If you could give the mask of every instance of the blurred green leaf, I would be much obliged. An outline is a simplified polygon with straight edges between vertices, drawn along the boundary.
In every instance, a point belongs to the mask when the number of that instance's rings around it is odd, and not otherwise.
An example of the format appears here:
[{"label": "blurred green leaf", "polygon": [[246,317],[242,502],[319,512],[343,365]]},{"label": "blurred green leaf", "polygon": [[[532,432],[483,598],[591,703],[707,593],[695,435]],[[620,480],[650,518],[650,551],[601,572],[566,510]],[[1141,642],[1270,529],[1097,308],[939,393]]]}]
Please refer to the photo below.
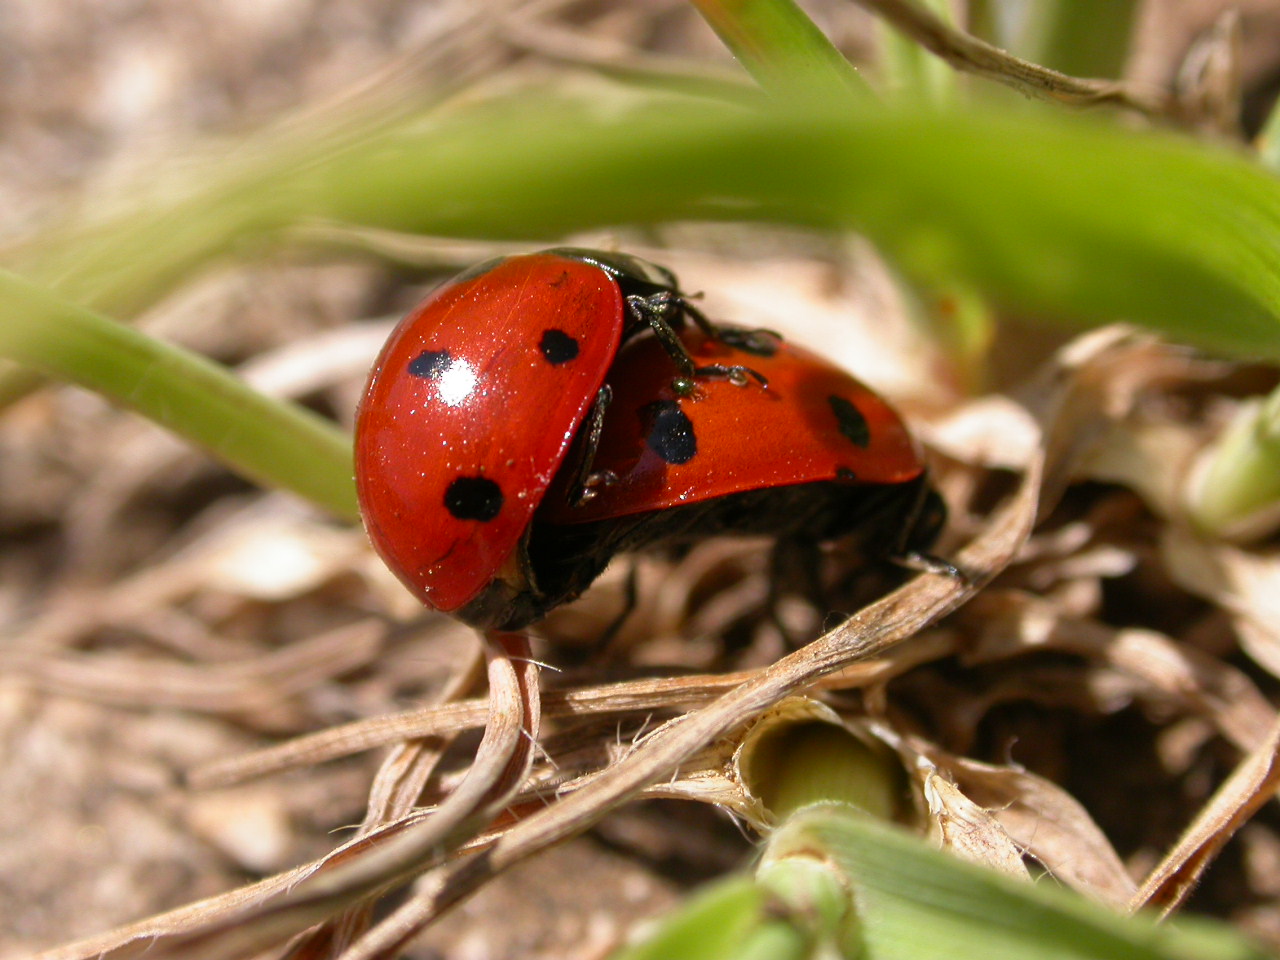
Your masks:
[{"label": "blurred green leaf", "polygon": [[1032,886],[935,851],[919,839],[838,805],[824,805],[799,812],[768,841],[774,857],[792,850],[830,865],[844,877],[860,919],[863,954],[868,960],[1261,960],[1267,955],[1222,925],[1195,920],[1159,923],[1149,916],[1122,916],[1046,881]]},{"label": "blurred green leaf", "polygon": [[691,898],[662,920],[650,934],[639,942],[612,955],[611,960],[800,960],[809,956],[807,940],[797,929],[777,915],[768,893],[744,876],[715,884]]},{"label": "blurred green leaf", "polygon": [[[1274,177],[1242,156],[1166,134],[1137,132],[1059,115],[1045,108],[1009,114],[863,109],[856,113],[779,103],[774,108],[751,108],[633,89],[579,99],[537,90],[493,102],[466,102],[433,119],[418,117],[363,125],[361,138],[316,136],[232,169],[224,183],[206,167],[181,190],[170,185],[88,232],[26,247],[23,260],[36,274],[87,300],[139,305],[217,256],[281,242],[281,227],[318,218],[446,236],[545,240],[588,228],[702,219],[778,222],[861,231],[929,289],[963,289],[1020,313],[1082,324],[1129,320],[1209,348],[1254,357],[1280,358],[1280,185]],[[282,463],[297,448],[324,448],[317,458],[298,461],[320,471],[310,482],[328,489],[311,497],[335,505],[347,498],[351,479],[331,434],[320,440],[309,420],[273,419],[275,455]],[[279,477],[231,454],[213,422],[200,431],[178,428],[257,478]],[[226,399],[210,385],[208,408],[199,401],[203,380],[171,380],[201,417]],[[125,365],[102,389],[128,402],[127,373],[153,378],[163,365]],[[178,426],[159,396],[151,417]],[[222,428],[240,438],[249,417],[239,417]],[[18,296],[7,305],[11,318],[31,299]],[[40,367],[59,369],[46,355]]]},{"label": "blurred green leaf", "polygon": [[303,209],[355,223],[445,235],[527,238],[622,223],[653,223],[677,219],[770,220],[863,231],[912,275],[935,285],[963,281],[1007,308],[1078,323],[1132,320],[1205,347],[1280,358],[1280,184],[1241,156],[1162,134],[1133,132],[1038,111],[1010,117],[972,112],[818,112],[799,109],[737,110],[682,100],[637,98],[612,110],[532,95],[485,106],[419,130],[391,135],[334,159],[293,182]]},{"label": "blurred green leaf", "polygon": [[791,0],[692,0],[694,5],[741,64],[755,79],[766,93],[791,100],[820,102],[851,109],[871,92],[856,70],[799,7]]},{"label": "blurred green leaf", "polygon": [[0,272],[0,356],[93,390],[139,412],[203,448],[245,476],[267,486],[291,490],[342,518],[357,518],[349,438],[339,427],[296,405],[263,396],[214,363],[181,348],[148,337],[90,311],[71,305],[12,275]]},{"label": "blurred green leaf", "polygon": [[1036,884],[1021,882],[938,851],[922,839],[872,818],[849,804],[825,803],[799,809],[768,838],[755,883],[741,876],[716,883],[656,924],[645,940],[616,954],[611,960],[656,960],[670,957],[735,960],[744,958],[839,957],[863,960],[1264,960],[1266,953],[1221,923],[1192,919],[1158,922],[1154,916],[1120,914],[1046,880]]},{"label": "blurred green leaf", "polygon": [[1118,78],[1123,70],[1137,13],[1136,0],[1039,0],[1026,6],[1027,29],[1021,32],[1025,41],[1013,52],[1051,68],[1080,77]]}]

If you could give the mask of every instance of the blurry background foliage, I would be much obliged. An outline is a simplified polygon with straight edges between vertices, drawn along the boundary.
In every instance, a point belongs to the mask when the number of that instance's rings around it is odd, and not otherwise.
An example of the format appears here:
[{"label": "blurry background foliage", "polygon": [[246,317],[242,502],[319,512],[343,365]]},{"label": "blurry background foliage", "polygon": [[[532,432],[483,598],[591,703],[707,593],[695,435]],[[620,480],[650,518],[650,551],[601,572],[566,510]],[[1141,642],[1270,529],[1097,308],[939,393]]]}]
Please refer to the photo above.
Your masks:
[{"label": "blurry background foliage", "polygon": [[[189,148],[133,142],[85,189],[67,189],[84,167],[55,164],[16,174],[5,195],[12,213],[0,251],[1,403],[15,404],[49,375],[88,387],[188,438],[252,481],[297,493],[338,518],[355,520],[348,434],[328,416],[255,388],[197,352],[135,328],[132,322],[227,264],[321,260],[370,262],[415,278],[506,246],[553,244],[568,234],[619,228],[660,243],[664,230],[714,222],[782,227],[782,242],[822,244],[853,231],[872,242],[907,284],[944,357],[940,379],[958,396],[989,381],[1006,317],[1078,327],[1124,320],[1225,356],[1274,362],[1280,353],[1280,188],[1271,172],[1278,153],[1269,123],[1271,81],[1233,58],[1230,28],[1184,71],[1178,96],[1130,56],[1140,5],[1119,0],[973,0],[962,19],[973,36],[929,31],[956,22],[945,2],[868,3],[880,20],[838,3],[812,5],[822,27],[784,0],[701,0],[692,4],[738,61],[731,64],[704,31],[697,49],[621,57],[613,44],[565,46],[547,11],[591,18],[592,4],[404,4],[372,31],[414,23],[433,44],[412,49],[356,89],[280,120],[267,120],[291,99],[250,104],[253,123],[229,110],[191,119]],[[1227,526],[1277,495],[1272,402],[1239,424],[1216,469],[1218,499],[1190,507],[1207,527]],[[1035,902],[1069,930],[1043,956],[1102,956],[1088,945],[1105,941],[1108,956],[1189,956],[1147,929],[1129,933],[1076,906]],[[805,955],[812,943],[777,925],[777,912],[757,885],[736,879],[708,902],[765,931],[761,956]],[[948,870],[869,832],[856,849],[948,884]],[[250,15],[248,3],[234,5],[233,16],[317,16],[311,43],[323,42],[325,9],[281,2]],[[59,159],[59,147],[32,132],[46,117],[13,133],[32,156]],[[805,823],[838,849],[867,826]],[[1202,956],[1248,956],[1248,947],[1206,934]],[[11,97],[32,96],[41,77],[11,65]],[[502,55],[469,56],[493,30],[505,31]],[[1008,889],[992,881],[990,901],[1011,912]],[[163,99],[140,73],[132,97]],[[952,955],[990,956],[991,944],[978,940]],[[19,4],[7,15],[38,24],[41,14]],[[840,918],[819,934],[845,947]],[[96,132],[100,153],[111,153],[109,122]],[[914,38],[896,28],[922,10]],[[20,196],[24,177],[30,181],[42,203]],[[691,16],[671,4],[656,19]],[[996,57],[982,39],[1023,59]],[[744,955],[720,943],[706,955]]]}]

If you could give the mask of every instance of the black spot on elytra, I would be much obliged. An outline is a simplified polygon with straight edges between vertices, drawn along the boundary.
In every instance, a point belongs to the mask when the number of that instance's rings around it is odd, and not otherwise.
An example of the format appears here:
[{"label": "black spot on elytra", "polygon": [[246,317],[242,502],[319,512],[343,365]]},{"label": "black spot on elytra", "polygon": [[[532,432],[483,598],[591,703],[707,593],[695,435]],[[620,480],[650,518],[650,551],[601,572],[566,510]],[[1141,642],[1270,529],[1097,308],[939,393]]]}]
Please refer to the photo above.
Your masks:
[{"label": "black spot on elytra", "polygon": [[501,511],[504,501],[504,496],[498,484],[486,477],[459,477],[450,484],[444,495],[444,504],[449,513],[458,520],[492,521]]},{"label": "black spot on elytra", "polygon": [[677,402],[670,400],[660,400],[648,405],[645,411],[648,423],[647,444],[665,462],[678,465],[689,462],[697,453],[697,441],[692,423],[680,408]]},{"label": "black spot on elytra", "polygon": [[777,352],[782,339],[778,334],[765,330],[730,328],[718,328],[716,337],[723,343],[746,353],[765,358],[773,357]]},{"label": "black spot on elytra", "polygon": [[576,359],[579,354],[579,344],[577,340],[563,331],[555,328],[550,328],[544,331],[539,343],[539,347],[545,359],[553,365],[560,365]]},{"label": "black spot on elytra", "polygon": [[446,349],[436,351],[424,351],[417,355],[408,365],[408,372],[413,376],[425,379],[433,380],[443,374],[450,364],[452,359],[450,354]]},{"label": "black spot on elytra", "polygon": [[836,478],[843,482],[854,482],[858,479],[855,471],[846,467],[838,467],[836,473]]},{"label": "black spot on elytra", "polygon": [[867,448],[871,441],[870,427],[860,410],[851,401],[836,395],[829,395],[827,399],[837,420],[839,432],[859,448]]}]

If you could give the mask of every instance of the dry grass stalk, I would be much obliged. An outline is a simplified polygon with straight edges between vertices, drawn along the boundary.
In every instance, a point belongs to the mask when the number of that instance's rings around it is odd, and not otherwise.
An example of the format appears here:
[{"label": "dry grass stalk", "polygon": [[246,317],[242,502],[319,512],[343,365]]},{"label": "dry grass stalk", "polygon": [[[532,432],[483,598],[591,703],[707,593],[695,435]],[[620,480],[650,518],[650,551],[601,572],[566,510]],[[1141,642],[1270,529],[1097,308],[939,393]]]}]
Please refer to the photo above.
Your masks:
[{"label": "dry grass stalk", "polygon": [[976,37],[949,25],[934,13],[909,0],[856,0],[859,4],[877,13],[918,43],[958,70],[975,74],[1011,87],[1028,96],[1078,107],[1111,103],[1154,117],[1167,113],[1168,105],[1164,98],[1120,82],[1077,78],[1016,57]]}]

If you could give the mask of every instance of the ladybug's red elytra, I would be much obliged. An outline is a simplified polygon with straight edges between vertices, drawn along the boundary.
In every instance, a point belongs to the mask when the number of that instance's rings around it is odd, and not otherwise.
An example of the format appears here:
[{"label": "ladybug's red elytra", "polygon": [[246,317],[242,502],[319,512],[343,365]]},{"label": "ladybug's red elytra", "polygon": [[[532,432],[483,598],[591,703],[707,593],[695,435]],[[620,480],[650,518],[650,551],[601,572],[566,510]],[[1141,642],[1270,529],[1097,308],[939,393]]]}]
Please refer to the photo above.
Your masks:
[{"label": "ladybug's red elytra", "polygon": [[367,531],[384,560],[425,604],[475,622],[467,608],[493,581],[513,577],[522,582],[520,543],[584,420],[598,424],[607,401],[604,379],[621,344],[636,331],[649,328],[671,354],[676,389],[687,390],[698,375],[742,379],[738,370],[697,370],[675,335],[686,319],[710,326],[680,293],[671,272],[628,255],[564,248],[483,262],[436,289],[394,331],[377,359],[357,417],[355,459],[357,490]]},{"label": "ladybug's red elytra", "polygon": [[585,590],[617,551],[720,533],[765,533],[789,542],[816,542],[858,533],[873,541],[870,552],[888,556],[923,549],[932,543],[946,512],[928,484],[919,449],[896,412],[873,391],[825,360],[766,332],[711,325],[686,302],[670,272],[629,257],[568,248],[483,263],[439,288],[396,328],[376,363],[357,418],[356,471],[361,508],[372,542],[388,564],[425,604],[486,629],[519,629]]},{"label": "ladybug's red elytra", "polygon": [[607,378],[613,401],[592,455],[591,469],[597,475],[589,499],[575,504],[567,494],[549,499],[541,517],[554,524],[582,523],[671,509],[765,489],[829,482],[851,487],[899,486],[917,480],[924,472],[920,449],[898,413],[868,387],[819,356],[773,334],[721,326],[714,337],[690,330],[681,341],[697,365],[749,364],[768,384],[736,387],[722,381],[701,382],[694,393],[683,397],[670,387],[671,364],[653,339],[638,340],[624,347]]}]

